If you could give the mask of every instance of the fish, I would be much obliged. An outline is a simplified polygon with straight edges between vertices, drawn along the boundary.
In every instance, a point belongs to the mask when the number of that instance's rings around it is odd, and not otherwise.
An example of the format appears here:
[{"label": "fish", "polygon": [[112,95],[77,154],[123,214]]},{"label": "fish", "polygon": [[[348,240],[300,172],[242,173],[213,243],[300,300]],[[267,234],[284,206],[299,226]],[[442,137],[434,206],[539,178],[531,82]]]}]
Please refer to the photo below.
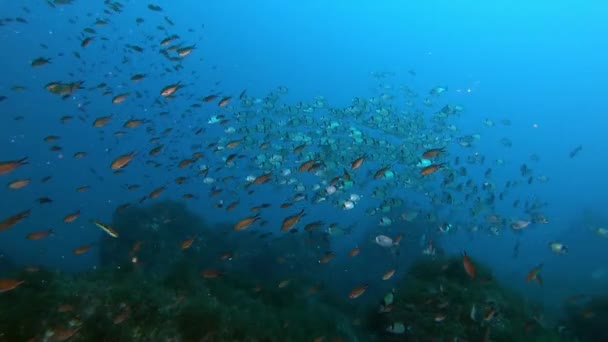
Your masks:
[{"label": "fish", "polygon": [[37,67],[45,65],[51,63],[51,59],[49,58],[40,57],[35,59],[31,62],[31,66],[33,67]]},{"label": "fish", "polygon": [[184,240],[180,243],[180,248],[183,250],[185,250],[191,247],[193,243],[197,237],[196,235],[192,237]]},{"label": "fish", "polygon": [[238,231],[247,229],[250,226],[257,221],[261,219],[260,214],[256,214],[256,215],[251,217],[247,217],[238,221],[234,226],[234,230]]},{"label": "fish", "polygon": [[15,289],[24,283],[26,281],[21,280],[11,279],[0,279],[0,293],[11,291]]},{"label": "fish", "polygon": [[360,168],[366,158],[366,155],[363,155],[354,160],[351,164],[351,170],[354,170]]},{"label": "fish", "polygon": [[364,284],[354,288],[349,292],[348,297],[351,299],[356,299],[360,297],[360,296],[364,294],[368,287],[368,284]]},{"label": "fish", "polygon": [[529,226],[531,222],[532,221],[516,220],[511,224],[511,228],[515,230],[520,230],[525,228]]},{"label": "fish", "polygon": [[123,93],[117,95],[112,98],[112,103],[114,104],[118,104],[122,103],[127,99],[130,94],[131,93]]},{"label": "fish", "polygon": [[301,210],[301,211],[293,215],[286,217],[283,221],[281,227],[281,231],[287,231],[293,228],[299,221],[304,214],[304,209]]},{"label": "fish", "polygon": [[90,248],[94,245],[90,244],[86,244],[76,248],[72,251],[74,255],[81,255],[85,253],[90,250]]},{"label": "fish", "polygon": [[70,223],[75,221],[80,215],[80,210],[78,210],[65,216],[63,220],[66,223]]},{"label": "fish", "polygon": [[379,235],[374,238],[375,243],[382,247],[391,247],[395,244],[394,243],[393,239],[385,235]]},{"label": "fish", "polygon": [[27,210],[20,212],[0,222],[0,231],[6,230],[12,227],[30,215],[30,210]]},{"label": "fish", "polygon": [[224,274],[218,270],[214,269],[206,269],[201,272],[201,276],[206,279],[215,279],[220,277]]},{"label": "fish", "polygon": [[107,225],[95,220],[93,220],[92,223],[94,224],[105,232],[110,236],[114,238],[118,238],[120,236],[119,235],[113,228],[108,225]]},{"label": "fish", "polygon": [[2,175],[7,174],[24,165],[28,164],[28,156],[17,160],[1,161],[0,162],[0,175]]},{"label": "fish", "polygon": [[161,96],[166,97],[173,95],[177,90],[181,88],[181,82],[179,82],[175,84],[171,84],[166,86],[161,89],[160,94]]},{"label": "fish", "polygon": [[388,270],[382,275],[382,280],[388,280],[392,278],[396,271],[397,270],[393,268]]},{"label": "fish", "polygon": [[574,149],[570,151],[569,156],[571,158],[573,158],[577,156],[582,149],[582,145],[580,145],[574,148]]},{"label": "fish", "polygon": [[114,160],[111,164],[110,166],[112,170],[118,170],[123,168],[127,166],[135,156],[137,152],[133,151],[132,152],[122,155],[121,155],[115,159]]},{"label": "fish", "polygon": [[38,240],[43,239],[53,234],[53,229],[48,229],[48,230],[33,232],[26,235],[26,239],[29,240]]},{"label": "fish", "polygon": [[549,242],[549,246],[552,251],[557,254],[565,254],[568,252],[568,248],[563,244],[559,242]]},{"label": "fish", "polygon": [[542,286],[542,279],[539,273],[543,267],[542,263],[538,265],[529,270],[526,276],[526,282],[534,281],[538,283],[537,284]]},{"label": "fish", "polygon": [[357,256],[360,252],[360,248],[359,247],[355,247],[353,248],[348,252],[348,256],[352,258],[353,257]]},{"label": "fish", "polygon": [[218,107],[223,107],[227,106],[232,98],[231,96],[227,96],[220,99],[220,101],[218,103]]},{"label": "fish", "polygon": [[113,115],[108,115],[110,116],[104,116],[96,118],[93,123],[93,127],[98,128],[100,128],[104,126],[111,120],[112,116]]},{"label": "fish", "polygon": [[425,167],[421,169],[420,174],[420,175],[425,176],[431,175],[440,169],[444,167],[445,167],[445,163],[440,163],[442,164],[433,164]]},{"label": "fish", "polygon": [[445,148],[437,148],[433,149],[430,149],[423,152],[422,157],[424,159],[429,159],[433,158],[442,153],[445,152]]},{"label": "fish", "polygon": [[332,260],[335,256],[335,255],[333,252],[329,251],[327,252],[326,252],[324,256],[317,262],[320,264],[325,264]]},{"label": "fish", "polygon": [[8,188],[15,190],[23,188],[27,186],[31,181],[32,180],[28,178],[26,179],[20,179],[9,182],[7,186],[8,186]]},{"label": "fish", "polygon": [[466,252],[467,251],[463,251],[462,262],[463,260],[463,266],[465,271],[469,276],[470,277],[474,279],[476,276],[476,269],[474,265],[468,256]]}]

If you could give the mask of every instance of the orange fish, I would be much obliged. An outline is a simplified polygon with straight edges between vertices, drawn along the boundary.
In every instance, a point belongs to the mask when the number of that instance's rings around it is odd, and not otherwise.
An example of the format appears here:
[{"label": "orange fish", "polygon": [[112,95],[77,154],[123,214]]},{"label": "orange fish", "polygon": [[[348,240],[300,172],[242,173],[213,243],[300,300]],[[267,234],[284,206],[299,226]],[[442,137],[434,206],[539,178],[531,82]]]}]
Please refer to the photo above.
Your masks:
[{"label": "orange fish", "polygon": [[28,164],[27,157],[17,160],[6,161],[0,162],[0,175],[7,174],[11,172],[17,168],[24,165]]},{"label": "orange fish", "polygon": [[360,168],[362,164],[366,157],[366,155],[363,155],[354,160],[351,164],[351,169],[354,170]]},{"label": "orange fish", "polygon": [[529,270],[526,276],[526,282],[534,281],[538,283],[537,284],[542,286],[542,278],[539,273],[543,266],[542,262],[541,264],[538,265]]},{"label": "orange fish", "polygon": [[138,127],[142,124],[145,123],[145,120],[139,119],[131,119],[129,120],[123,124],[123,127],[126,128],[134,128]]},{"label": "orange fish", "polygon": [[226,144],[226,148],[228,149],[232,149],[237,147],[241,144],[242,140],[232,140],[234,141],[230,141]]},{"label": "orange fish", "polygon": [[179,81],[178,83],[169,85],[164,87],[161,91],[160,94],[161,96],[166,97],[173,95],[181,86]]},{"label": "orange fish", "polygon": [[242,219],[235,224],[234,229],[235,230],[242,230],[247,229],[250,225],[254,223],[258,220],[260,219],[260,215],[256,214],[255,216]]},{"label": "orange fish", "polygon": [[111,120],[112,116],[113,115],[108,115],[110,116],[105,116],[96,118],[93,123],[93,127],[98,128],[100,128],[104,126]]},{"label": "orange fish", "polygon": [[351,290],[348,295],[350,299],[355,299],[359,297],[365,292],[368,287],[368,285],[367,284],[363,284]]},{"label": "orange fish", "polygon": [[23,280],[7,279],[0,279],[0,293],[7,292],[15,289],[19,286],[25,282]]},{"label": "orange fish", "polygon": [[435,149],[431,149],[426,151],[422,154],[422,158],[427,159],[433,158],[440,154],[441,153],[445,152],[445,148],[437,148]]},{"label": "orange fish", "polygon": [[112,170],[116,170],[121,169],[128,165],[129,163],[134,157],[136,153],[137,152],[133,151],[132,152],[120,156],[115,159],[111,164],[111,168]]},{"label": "orange fish", "polygon": [[30,210],[26,210],[26,211],[21,212],[14,215],[4,220],[4,221],[0,222],[0,231],[2,231],[10,228],[16,224],[29,216],[30,212]]},{"label": "orange fish", "polygon": [[382,279],[384,280],[388,280],[392,278],[396,271],[397,270],[393,268],[393,269],[388,270],[382,275]]},{"label": "orange fish", "polygon": [[474,265],[468,256],[467,257],[466,251],[464,251],[462,261],[463,259],[463,266],[466,272],[471,278],[475,278],[476,276],[476,269]]},{"label": "orange fish", "polygon": [[284,219],[282,224],[281,227],[281,231],[287,231],[294,227],[299,221],[304,214],[304,209],[302,209],[299,213],[289,216]]},{"label": "orange fish", "polygon": [[114,104],[119,104],[125,101],[129,95],[129,93],[122,93],[124,94],[115,95],[117,96],[113,97],[112,102]]},{"label": "orange fish", "polygon": [[325,264],[332,260],[335,256],[336,255],[332,252],[326,252],[324,256],[318,261],[321,264]]},{"label": "orange fish", "polygon": [[420,171],[420,173],[422,176],[426,176],[434,173],[445,166],[445,163],[440,163],[442,164],[436,164],[425,167]]},{"label": "orange fish", "polygon": [[263,184],[269,181],[272,176],[272,173],[268,172],[270,173],[266,173],[259,176],[254,179],[253,184]]},{"label": "orange fish", "polygon": [[348,256],[352,258],[353,257],[357,256],[360,252],[360,248],[358,247],[354,247],[356,248],[351,249],[348,254]]},{"label": "orange fish", "polygon": [[157,188],[152,191],[148,196],[149,199],[153,199],[158,197],[166,188],[167,187],[163,186],[158,188]]},{"label": "orange fish", "polygon": [[69,214],[65,216],[63,221],[66,223],[70,223],[74,221],[78,218],[80,214],[80,210],[77,211]]},{"label": "orange fish", "polygon": [[213,269],[206,269],[201,272],[201,275],[206,279],[211,279],[218,278],[222,276],[222,274],[220,271]]},{"label": "orange fish", "polygon": [[391,167],[390,165],[382,168],[375,172],[374,176],[372,177],[375,179],[379,179],[384,178],[386,173]]},{"label": "orange fish", "polygon": [[218,103],[218,107],[224,107],[228,105],[232,97],[230,96],[229,96],[222,98]]},{"label": "orange fish", "polygon": [[136,241],[133,246],[129,254],[132,256],[139,252],[141,248],[142,242],[143,241]]},{"label": "orange fish", "polygon": [[53,230],[51,229],[47,229],[49,230],[35,232],[27,234],[26,237],[27,240],[39,240],[47,237],[52,234],[53,234]]},{"label": "orange fish", "polygon": [[88,245],[85,245],[78,247],[73,250],[73,254],[77,255],[81,255],[87,252],[92,246],[91,244],[86,244]]},{"label": "orange fish", "polygon": [[186,249],[190,248],[196,238],[196,236],[194,236],[181,242],[180,246],[182,250],[186,250]]},{"label": "orange fish", "polygon": [[20,180],[11,181],[8,185],[9,188],[15,190],[23,188],[28,185],[31,181],[31,179],[18,179]]},{"label": "orange fish", "polygon": [[306,172],[310,170],[316,161],[313,159],[311,159],[301,164],[298,169],[299,172]]},{"label": "orange fish", "polygon": [[126,320],[130,315],[131,313],[131,309],[127,306],[121,313],[114,318],[113,323],[116,324],[120,324]]}]

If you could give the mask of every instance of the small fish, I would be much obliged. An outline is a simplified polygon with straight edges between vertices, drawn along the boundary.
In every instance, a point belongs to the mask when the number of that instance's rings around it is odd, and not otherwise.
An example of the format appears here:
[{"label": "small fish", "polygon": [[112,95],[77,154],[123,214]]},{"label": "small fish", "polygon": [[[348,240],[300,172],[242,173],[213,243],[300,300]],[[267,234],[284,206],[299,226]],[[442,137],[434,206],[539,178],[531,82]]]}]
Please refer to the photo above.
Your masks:
[{"label": "small fish", "polygon": [[180,243],[180,248],[183,250],[185,250],[190,248],[197,237],[196,235],[190,238],[186,239]]},{"label": "small fish", "polygon": [[105,116],[96,118],[93,123],[93,127],[98,128],[105,126],[110,120],[112,117],[112,115],[108,115],[110,116]]},{"label": "small fish", "polygon": [[520,230],[525,228],[529,226],[531,222],[532,221],[516,220],[511,224],[511,228],[515,230]]},{"label": "small fish", "polygon": [[110,166],[112,170],[116,170],[121,169],[128,165],[134,157],[136,155],[136,151],[132,151],[132,152],[122,155],[118,157],[112,162]]},{"label": "small fish", "polygon": [[542,286],[542,279],[539,273],[541,270],[543,266],[542,262],[541,264],[538,265],[529,270],[526,276],[526,282],[534,281],[538,283],[537,284]]},{"label": "small fish", "polygon": [[260,219],[260,215],[258,214],[256,215],[251,217],[247,217],[243,219],[242,219],[235,224],[234,229],[238,231],[246,229],[258,220]]},{"label": "small fish", "polygon": [[573,158],[579,154],[579,153],[582,149],[582,145],[579,145],[570,152],[569,155],[570,158]]},{"label": "small fish", "polygon": [[119,104],[124,102],[130,94],[131,93],[124,93],[116,95],[112,99],[112,103],[115,104]]},{"label": "small fish", "polygon": [[476,269],[474,265],[468,256],[466,252],[467,251],[463,251],[463,258],[462,256],[463,266],[465,270],[465,271],[470,277],[474,279],[476,276]]},{"label": "small fish", "polygon": [[31,181],[31,179],[27,178],[29,179],[22,179],[11,181],[8,185],[7,184],[8,188],[15,190],[23,188],[28,185]]},{"label": "small fish", "polygon": [[98,221],[94,220],[93,223],[94,224],[105,232],[109,235],[114,238],[118,238],[119,236],[119,234],[111,227]]},{"label": "small fish", "polygon": [[229,96],[222,98],[218,103],[218,107],[223,107],[227,106],[232,98],[231,96]]},{"label": "small fish", "polygon": [[19,286],[25,282],[23,280],[9,279],[0,279],[0,293],[2,293],[10,291],[15,289]]},{"label": "small fish", "polygon": [[352,289],[349,293],[348,297],[351,299],[355,299],[361,296],[367,290],[368,286],[367,284],[363,284]]},{"label": "small fish", "polygon": [[286,217],[283,221],[281,227],[281,231],[287,231],[293,228],[299,221],[304,214],[304,210],[303,208],[300,212],[290,216]]},{"label": "small fish", "polygon": [[396,271],[396,269],[392,268],[394,269],[390,269],[383,273],[385,274],[382,275],[382,279],[386,281],[392,278]]},{"label": "small fish", "polygon": [[550,242],[549,245],[550,248],[554,253],[559,254],[565,254],[568,252],[568,248],[563,244],[559,242]]},{"label": "small fish", "polygon": [[160,94],[161,96],[166,97],[173,95],[177,90],[181,88],[181,82],[179,82],[175,84],[171,84],[166,86],[161,89]]},{"label": "small fish", "polygon": [[326,252],[324,256],[318,261],[320,265],[321,264],[325,264],[332,260],[335,256],[335,255],[333,252],[329,251],[327,252]]},{"label": "small fish", "polygon": [[0,222],[0,231],[6,230],[10,228],[21,221],[29,216],[30,212],[30,210],[25,210],[10,217]]},{"label": "small fish", "polygon": [[77,255],[81,255],[87,252],[92,246],[92,244],[87,244],[76,248],[73,250],[73,254]]},{"label": "small fish", "polygon": [[53,229],[47,229],[49,230],[35,232],[27,234],[26,237],[27,240],[38,240],[43,239],[53,234]]},{"label": "small fish", "polygon": [[366,155],[363,155],[354,160],[351,164],[351,170],[354,170],[360,168],[362,164],[366,157]]},{"label": "small fish", "polygon": [[425,167],[421,169],[420,174],[420,175],[425,176],[426,176],[430,175],[434,173],[445,166],[445,163],[440,163],[442,164],[433,164]]},{"label": "small fish", "polygon": [[8,174],[9,173],[13,171],[17,168],[24,165],[28,164],[28,157],[24,157],[24,158],[18,160],[4,161],[0,162],[0,175]]},{"label": "small fish", "polygon": [[63,220],[66,223],[70,223],[74,221],[78,218],[80,214],[80,210],[78,210],[65,216]]},{"label": "small fish", "polygon": [[51,59],[50,58],[46,58],[40,57],[35,59],[31,62],[31,66],[33,67],[37,67],[45,65],[51,63]]},{"label": "small fish", "polygon": [[442,153],[445,152],[445,148],[438,148],[434,149],[431,149],[426,151],[422,154],[422,158],[427,159],[433,158]]},{"label": "small fish", "polygon": [[205,279],[213,279],[221,277],[223,275],[222,272],[219,271],[214,269],[206,269],[202,271],[201,274]]}]

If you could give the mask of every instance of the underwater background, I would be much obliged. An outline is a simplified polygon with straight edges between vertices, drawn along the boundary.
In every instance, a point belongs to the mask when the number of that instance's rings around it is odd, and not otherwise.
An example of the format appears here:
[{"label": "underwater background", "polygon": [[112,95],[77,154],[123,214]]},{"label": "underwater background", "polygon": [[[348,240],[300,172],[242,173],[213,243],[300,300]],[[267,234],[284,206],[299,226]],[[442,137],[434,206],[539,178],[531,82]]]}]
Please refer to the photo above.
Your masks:
[{"label": "underwater background", "polygon": [[608,6],[601,1],[437,1],[415,2],[393,1],[214,1],[46,1],[0,2],[1,67],[0,120],[0,341],[478,341],[608,341],[601,323],[608,319],[608,201],[605,88],[608,71]]}]

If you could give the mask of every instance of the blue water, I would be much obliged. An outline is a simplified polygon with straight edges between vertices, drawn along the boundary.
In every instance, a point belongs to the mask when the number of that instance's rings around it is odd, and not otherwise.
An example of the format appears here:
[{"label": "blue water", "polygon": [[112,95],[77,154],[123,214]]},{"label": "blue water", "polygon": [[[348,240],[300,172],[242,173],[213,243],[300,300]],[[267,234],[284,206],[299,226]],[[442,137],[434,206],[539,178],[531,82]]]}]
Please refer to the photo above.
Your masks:
[{"label": "blue water", "polygon": [[[405,3],[401,1],[309,1],[293,4],[282,1],[240,2],[158,1],[163,13],[149,11],[146,4],[134,1],[125,2],[122,14],[103,15],[104,4],[81,1],[52,9],[43,2],[0,2],[0,18],[26,17],[28,24],[10,22],[0,27],[2,50],[2,80],[0,94],[9,98],[0,103],[1,161],[29,156],[29,165],[1,177],[4,183],[19,178],[33,178],[29,186],[21,190],[0,189],[0,220],[32,207],[29,219],[0,234],[0,250],[21,265],[45,265],[69,271],[91,269],[98,261],[94,252],[75,258],[70,251],[80,245],[96,241],[102,233],[87,222],[90,218],[109,222],[117,205],[136,201],[156,187],[167,185],[163,198],[178,198],[186,191],[201,196],[188,206],[212,222],[231,222],[248,215],[249,207],[269,201],[276,205],[264,215],[269,227],[278,227],[285,215],[297,212],[303,203],[286,211],[277,207],[294,193],[289,187],[275,197],[246,196],[242,188],[245,176],[261,172],[245,166],[222,172],[237,178],[224,192],[234,191],[242,204],[231,214],[212,208],[217,199],[206,196],[210,188],[191,178],[185,188],[176,186],[172,180],[182,173],[165,167],[190,156],[192,143],[208,144],[223,136],[223,127],[209,127],[206,123],[211,115],[227,112],[209,104],[187,113],[190,103],[214,92],[236,97],[244,88],[253,98],[262,98],[282,85],[290,90],[278,103],[292,105],[323,95],[332,107],[347,107],[354,97],[370,98],[383,92],[378,83],[410,87],[423,99],[432,87],[448,85],[449,91],[436,102],[459,104],[467,109],[455,122],[459,130],[455,136],[479,133],[482,139],[467,149],[450,143],[450,159],[476,152],[487,157],[485,166],[469,167],[469,175],[480,175],[497,159],[505,160],[504,168],[493,166],[493,182],[500,187],[508,180],[519,180],[519,166],[524,163],[550,180],[544,183],[523,184],[511,191],[510,199],[496,204],[496,213],[508,219],[527,219],[523,209],[510,206],[515,198],[548,202],[542,212],[550,222],[546,225],[532,225],[519,235],[506,228],[498,236],[460,231],[436,238],[450,255],[466,250],[473,259],[490,265],[498,279],[529,296],[543,299],[547,305],[557,305],[568,295],[605,292],[608,276],[592,278],[593,271],[608,267],[607,239],[592,233],[587,225],[608,226],[605,210],[608,193],[605,131],[608,126],[605,102],[605,83],[608,75],[607,6],[598,0],[575,3],[568,1],[432,1]],[[354,245],[371,245],[379,217],[368,217],[363,210],[378,203],[365,196],[360,207],[347,212],[323,205],[307,205],[306,224],[317,218],[346,225],[359,221],[358,232],[335,243],[344,252]],[[163,24],[188,44],[197,44],[193,53],[183,60],[181,71],[165,72],[170,63],[158,53],[158,42],[167,36],[155,27]],[[101,91],[79,90],[65,100],[43,89],[51,81],[73,82],[84,79],[87,90],[105,81],[114,93],[132,92],[126,102],[115,106]],[[157,169],[145,165],[147,151],[156,146],[146,141],[169,127],[180,133],[164,140],[166,152],[178,160],[158,159],[166,165]],[[117,139],[111,133],[122,129],[121,124],[130,117],[153,120],[154,134],[147,134],[144,125]],[[134,150],[142,152],[122,175],[112,175],[109,165],[116,156]],[[457,221],[463,228],[479,223],[467,221],[467,205],[460,208],[433,208],[445,214],[439,221]],[[108,26],[96,28],[98,38],[85,49],[80,48],[83,27],[91,27],[96,18],[111,18]],[[154,104],[161,87],[180,81],[185,85],[177,99]],[[528,269],[544,262],[542,289],[524,281]],[[53,227],[56,235],[43,241],[25,241],[24,234]],[[92,119],[113,113],[116,117],[103,131],[91,128]],[[546,244],[557,239],[569,247],[567,255],[554,255]],[[58,134],[62,152],[51,152],[42,137]],[[52,64],[32,69],[29,61],[42,56],[52,58]],[[63,224],[62,217],[78,209],[83,213],[76,223]],[[215,166],[220,157],[207,150],[201,163]],[[370,76],[373,71],[392,71],[395,75],[379,81]],[[39,206],[33,201],[40,196],[52,197],[53,205]],[[134,85],[129,79],[134,73],[146,73],[149,77]],[[126,43],[145,47],[143,54],[123,49]],[[376,160],[359,174],[380,168],[384,163]],[[140,191],[126,192],[124,184],[142,184]],[[513,246],[518,238],[521,245],[519,257],[513,259]],[[574,159],[567,154],[579,144],[584,148]],[[70,156],[79,150],[89,154],[79,161]],[[498,143],[505,136],[514,143],[510,149]],[[76,194],[76,186],[91,185],[89,192]],[[204,126],[207,131],[201,136],[192,136],[193,130]],[[61,115],[75,116],[68,124],[59,123]],[[483,125],[486,117],[497,123],[493,128]],[[40,184],[40,178],[53,175],[50,183]],[[11,91],[14,84],[26,87],[22,92]],[[164,22],[164,15],[176,23],[174,27]],[[540,162],[530,161],[531,154],[540,155]],[[508,128],[499,122],[504,119],[512,121]],[[238,101],[233,101],[231,111],[238,111]],[[141,25],[134,24],[137,17],[145,19]],[[402,96],[393,105],[404,106]],[[79,51],[81,59],[74,58],[72,51]],[[17,115],[25,116],[23,121],[12,120]],[[274,141],[292,148],[291,142]],[[372,186],[359,192],[367,195]],[[434,231],[433,222],[424,228]],[[124,55],[131,61],[122,64]]]}]

